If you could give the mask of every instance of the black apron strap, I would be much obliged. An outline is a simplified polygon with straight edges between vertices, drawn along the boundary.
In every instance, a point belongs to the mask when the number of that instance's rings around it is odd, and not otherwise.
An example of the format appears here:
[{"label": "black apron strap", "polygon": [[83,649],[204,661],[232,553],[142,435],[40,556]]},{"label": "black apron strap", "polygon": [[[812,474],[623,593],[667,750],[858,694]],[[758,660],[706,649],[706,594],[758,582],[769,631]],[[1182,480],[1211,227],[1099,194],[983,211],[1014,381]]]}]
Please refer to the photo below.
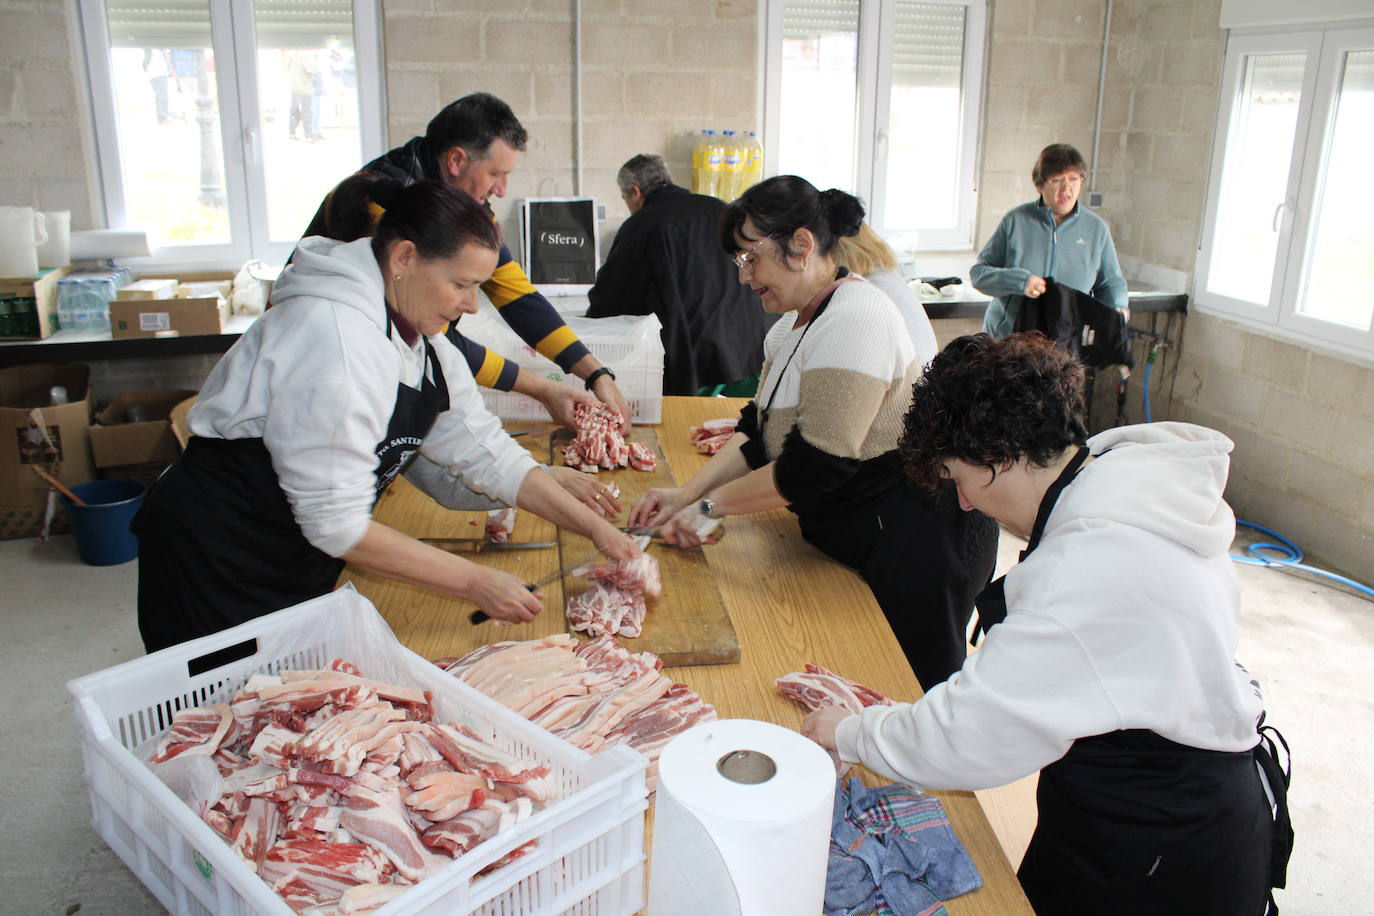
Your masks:
[{"label": "black apron strap", "polygon": [[[449,390],[433,347],[428,338],[423,338],[425,360],[419,388],[398,384],[396,401],[385,436],[373,449],[378,461],[375,471],[375,496],[379,498],[381,494],[412,461],[440,414],[450,407]],[[392,320],[388,314],[388,327]]]},{"label": "black apron strap", "polygon": [[[1026,548],[1019,553],[1018,562],[1023,561],[1039,544],[1049,517],[1062,491],[1067,488],[1089,456],[1089,448],[1085,445],[1080,447],[1046,492],[1038,508],[1037,515]],[[976,598],[977,617],[972,641],[975,646],[991,627],[1003,621],[1007,615],[1004,575],[990,582]]]}]

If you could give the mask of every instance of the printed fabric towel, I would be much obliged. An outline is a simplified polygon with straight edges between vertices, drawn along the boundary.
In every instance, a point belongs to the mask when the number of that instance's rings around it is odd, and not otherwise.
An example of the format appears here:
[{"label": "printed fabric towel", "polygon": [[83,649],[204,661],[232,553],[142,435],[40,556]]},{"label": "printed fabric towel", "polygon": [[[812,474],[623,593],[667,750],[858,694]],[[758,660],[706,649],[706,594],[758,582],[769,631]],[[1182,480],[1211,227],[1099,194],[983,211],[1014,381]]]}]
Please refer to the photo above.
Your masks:
[{"label": "printed fabric towel", "polygon": [[955,834],[939,800],[900,784],[867,789],[856,778],[837,782],[824,907],[828,916],[854,916],[876,912],[877,916],[949,916],[941,901],[982,887],[982,877]]}]

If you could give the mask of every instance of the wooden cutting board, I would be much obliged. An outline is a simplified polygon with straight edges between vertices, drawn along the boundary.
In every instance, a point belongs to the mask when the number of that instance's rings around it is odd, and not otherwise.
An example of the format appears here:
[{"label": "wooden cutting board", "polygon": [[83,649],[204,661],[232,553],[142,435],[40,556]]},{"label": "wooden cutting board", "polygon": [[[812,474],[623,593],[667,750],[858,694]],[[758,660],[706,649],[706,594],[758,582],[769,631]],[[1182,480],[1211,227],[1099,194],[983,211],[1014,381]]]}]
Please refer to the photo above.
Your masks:
[{"label": "wooden cutting board", "polygon": [[[618,637],[631,652],[648,651],[656,654],[667,667],[737,663],[741,659],[740,642],[702,548],[686,550],[654,540],[647,551],[659,561],[664,590],[659,597],[650,599],[642,634],[639,638]],[[660,461],[652,473],[627,468],[613,471],[602,470],[596,475],[604,482],[617,484],[621,490],[620,501],[626,510],[614,523],[624,526],[630,506],[649,488],[674,486],[670,470],[654,428],[635,427],[630,438],[654,450]],[[559,528],[560,566],[577,560],[595,549],[595,545],[582,535]],[[556,464],[564,464],[562,450],[571,438],[569,431],[560,428],[551,434],[551,453]],[[571,598],[592,586],[589,580],[565,575],[562,591]]]}]

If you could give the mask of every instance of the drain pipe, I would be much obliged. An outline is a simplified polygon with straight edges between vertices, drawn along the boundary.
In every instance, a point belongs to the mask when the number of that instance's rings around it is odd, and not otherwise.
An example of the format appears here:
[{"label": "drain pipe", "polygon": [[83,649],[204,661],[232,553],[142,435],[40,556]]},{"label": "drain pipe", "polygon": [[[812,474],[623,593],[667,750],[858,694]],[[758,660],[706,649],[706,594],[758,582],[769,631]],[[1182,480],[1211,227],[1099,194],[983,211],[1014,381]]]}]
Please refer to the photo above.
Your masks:
[{"label": "drain pipe", "polygon": [[[1089,194],[1097,192],[1096,182],[1102,124],[1102,114],[1104,97],[1113,6],[1113,0],[1106,0],[1106,8],[1095,119],[1089,181]],[[1091,195],[1088,203],[1092,205]]]},{"label": "drain pipe", "polygon": [[582,10],[581,0],[574,0],[574,108],[575,132],[575,153],[574,196],[582,196],[583,146],[582,76],[581,32],[582,28],[581,16]]}]

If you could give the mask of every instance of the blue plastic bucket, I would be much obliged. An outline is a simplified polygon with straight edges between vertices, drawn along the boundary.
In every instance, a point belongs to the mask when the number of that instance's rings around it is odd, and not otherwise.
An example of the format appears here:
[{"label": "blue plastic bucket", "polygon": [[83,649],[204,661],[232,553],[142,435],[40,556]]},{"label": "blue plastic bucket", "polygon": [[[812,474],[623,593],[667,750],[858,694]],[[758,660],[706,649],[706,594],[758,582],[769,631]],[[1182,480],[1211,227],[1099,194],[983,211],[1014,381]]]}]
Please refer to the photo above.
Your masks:
[{"label": "blue plastic bucket", "polygon": [[127,480],[108,480],[90,482],[72,486],[72,491],[88,505],[82,506],[74,504],[65,496],[60,497],[70,517],[80,558],[88,565],[101,566],[121,564],[138,557],[138,540],[130,530],[131,521],[143,502],[145,487],[141,482]]}]

